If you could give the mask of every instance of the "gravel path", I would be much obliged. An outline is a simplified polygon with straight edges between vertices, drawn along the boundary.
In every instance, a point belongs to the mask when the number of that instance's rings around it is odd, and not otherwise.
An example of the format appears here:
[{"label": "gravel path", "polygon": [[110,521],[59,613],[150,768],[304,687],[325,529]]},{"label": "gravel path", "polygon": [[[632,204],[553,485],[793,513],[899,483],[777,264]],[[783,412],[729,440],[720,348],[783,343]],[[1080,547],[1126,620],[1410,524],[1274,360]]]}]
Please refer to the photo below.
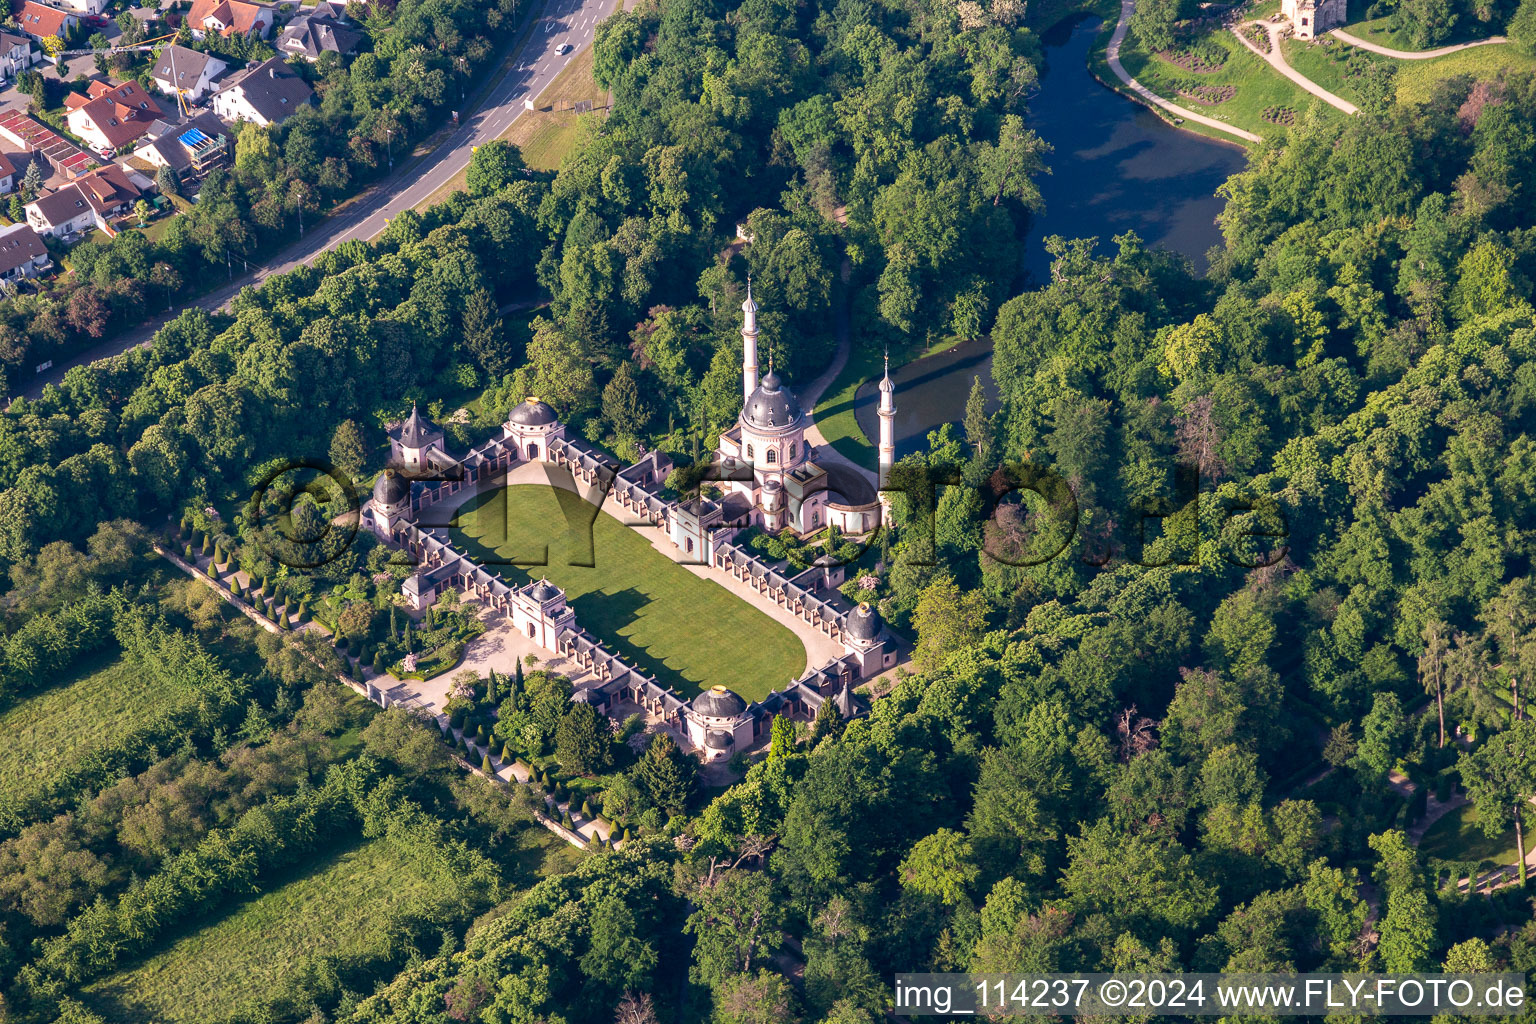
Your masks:
[{"label": "gravel path", "polygon": [[1406,51],[1385,47],[1359,38],[1341,29],[1333,29],[1330,34],[1349,44],[1371,52],[1390,57],[1407,60],[1419,60],[1435,58],[1471,48],[1480,46],[1505,43],[1509,40],[1503,36],[1497,36],[1482,40],[1447,46],[1425,51]]},{"label": "gravel path", "polygon": [[1107,61],[1113,73],[1139,97],[1149,104],[1167,111],[1177,117],[1203,125],[1254,143],[1262,142],[1262,138],[1258,135],[1176,105],[1153,92],[1132,78],[1125,69],[1119,58],[1119,52],[1127,31],[1129,19],[1135,9],[1135,0],[1122,0],[1121,15],[1107,46],[1106,55]]}]

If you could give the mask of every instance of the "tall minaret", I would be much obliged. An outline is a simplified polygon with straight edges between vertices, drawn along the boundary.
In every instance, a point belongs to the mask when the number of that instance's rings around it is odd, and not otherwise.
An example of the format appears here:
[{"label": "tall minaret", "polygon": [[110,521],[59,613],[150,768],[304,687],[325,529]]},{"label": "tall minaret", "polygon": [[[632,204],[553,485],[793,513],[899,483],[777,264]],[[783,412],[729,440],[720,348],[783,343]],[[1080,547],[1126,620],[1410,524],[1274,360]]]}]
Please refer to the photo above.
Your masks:
[{"label": "tall minaret", "polygon": [[894,384],[889,375],[888,351],[885,358],[885,372],[879,386],[881,395],[878,413],[880,420],[880,439],[878,449],[878,482],[881,490],[887,486],[889,475],[894,462],[894,419],[895,415],[894,392]]},{"label": "tall minaret", "polygon": [[748,401],[756,389],[758,381],[757,376],[758,367],[757,358],[757,306],[751,297],[751,279],[749,274],[747,282],[747,297],[741,307],[744,314],[742,332],[744,354],[743,359],[743,388],[744,402]]}]

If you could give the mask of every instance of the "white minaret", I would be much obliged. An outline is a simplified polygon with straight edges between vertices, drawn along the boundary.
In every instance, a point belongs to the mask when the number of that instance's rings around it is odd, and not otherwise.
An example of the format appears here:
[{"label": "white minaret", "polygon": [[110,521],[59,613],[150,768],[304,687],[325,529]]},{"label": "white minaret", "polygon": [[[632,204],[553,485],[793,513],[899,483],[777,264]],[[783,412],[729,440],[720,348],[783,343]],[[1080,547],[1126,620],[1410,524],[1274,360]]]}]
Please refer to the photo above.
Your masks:
[{"label": "white minaret", "polygon": [[880,437],[878,449],[878,482],[881,490],[887,486],[889,475],[894,462],[894,419],[895,415],[894,392],[894,385],[889,375],[888,351],[885,358],[885,372],[879,387],[881,393],[878,414],[880,418]]},{"label": "white minaret", "polygon": [[744,353],[743,370],[743,388],[744,402],[750,399],[758,384],[757,339],[757,306],[751,297],[751,279],[749,274],[747,282],[747,297],[741,307],[744,314],[742,333]]}]

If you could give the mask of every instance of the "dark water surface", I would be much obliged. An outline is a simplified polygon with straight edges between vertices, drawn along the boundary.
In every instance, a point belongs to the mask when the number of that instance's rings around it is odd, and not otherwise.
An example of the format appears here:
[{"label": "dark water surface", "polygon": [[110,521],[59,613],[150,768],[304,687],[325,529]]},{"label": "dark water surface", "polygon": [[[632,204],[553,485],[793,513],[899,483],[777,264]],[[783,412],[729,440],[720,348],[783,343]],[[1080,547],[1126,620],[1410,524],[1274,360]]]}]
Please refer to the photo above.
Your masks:
[{"label": "dark water surface", "polygon": [[[1222,241],[1214,220],[1224,203],[1214,195],[1218,186],[1247,163],[1242,149],[1171,127],[1145,108],[1104,87],[1091,76],[1085,62],[1102,22],[1090,18],[1063,23],[1043,35],[1047,65],[1036,94],[1029,101],[1029,125],[1055,149],[1046,162],[1053,172],[1038,179],[1046,212],[1034,218],[1026,244],[1025,268],[1033,288],[1048,280],[1050,258],[1043,245],[1044,236],[1098,237],[1100,254],[1113,252],[1112,236],[1133,230],[1149,247],[1168,248],[1189,256],[1203,273],[1206,250]],[[897,386],[896,444],[898,457],[923,447],[927,432],[944,423],[960,421],[974,376],[990,386],[991,342],[980,339],[901,367],[893,376]],[[875,384],[861,386],[856,401],[856,418],[867,438],[878,436]]]}]

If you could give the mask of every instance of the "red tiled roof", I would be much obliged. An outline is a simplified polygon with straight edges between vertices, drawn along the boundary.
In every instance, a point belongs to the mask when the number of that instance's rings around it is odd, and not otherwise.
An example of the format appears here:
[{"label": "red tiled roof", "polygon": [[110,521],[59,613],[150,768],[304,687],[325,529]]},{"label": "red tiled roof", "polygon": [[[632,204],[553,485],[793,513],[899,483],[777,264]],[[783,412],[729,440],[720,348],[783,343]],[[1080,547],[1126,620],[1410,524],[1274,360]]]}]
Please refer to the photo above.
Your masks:
[{"label": "red tiled roof", "polygon": [[19,28],[23,31],[40,39],[52,36],[63,37],[66,19],[76,17],[72,12],[60,10],[27,0],[23,0],[19,7],[14,9],[15,19]]},{"label": "red tiled roof", "polygon": [[115,149],[146,133],[150,125],[160,114],[160,108],[137,83],[132,81],[116,84],[97,80],[91,82],[88,88],[91,99],[71,110],[71,117],[77,112],[90,121]]}]

